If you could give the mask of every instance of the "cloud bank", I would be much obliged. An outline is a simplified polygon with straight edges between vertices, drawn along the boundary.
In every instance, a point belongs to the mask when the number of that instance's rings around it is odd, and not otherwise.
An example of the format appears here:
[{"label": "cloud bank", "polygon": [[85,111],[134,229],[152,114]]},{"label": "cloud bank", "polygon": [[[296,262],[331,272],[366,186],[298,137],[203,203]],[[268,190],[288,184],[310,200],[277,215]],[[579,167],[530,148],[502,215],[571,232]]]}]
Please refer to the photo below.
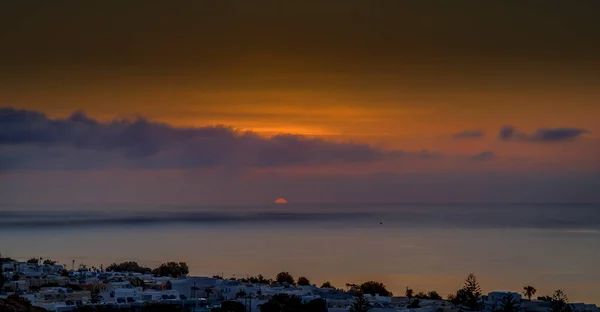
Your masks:
[{"label": "cloud bank", "polygon": [[530,142],[549,143],[567,141],[573,140],[588,132],[586,129],[572,128],[543,128],[537,129],[533,134],[528,134],[518,131],[515,127],[509,126],[503,126],[499,132],[499,139],[503,141],[515,141]]},{"label": "cloud bank", "polygon": [[[81,166],[85,167],[87,162],[95,162],[97,167],[108,167],[125,164],[140,167],[213,167],[223,165],[231,165],[261,167],[273,167],[304,164],[356,163],[375,162],[388,157],[396,157],[404,154],[397,151],[392,153],[364,144],[345,142],[340,143],[305,137],[298,135],[278,135],[271,138],[262,137],[250,132],[241,132],[229,127],[217,126],[194,128],[177,128],[166,124],[148,121],[142,118],[118,120],[102,123],[89,117],[83,112],[74,112],[70,117],[63,119],[51,119],[39,112],[9,108],[1,108],[0,113],[0,156],[2,160],[1,168],[26,167],[38,161],[47,162],[52,158],[58,163],[63,159],[73,158],[69,162],[82,162]],[[72,153],[77,153],[78,157],[73,157]]]},{"label": "cloud bank", "polygon": [[[50,118],[41,112],[10,108],[0,108],[0,170],[29,169],[72,169],[76,170],[122,168],[145,168],[158,169],[181,168],[276,168],[290,166],[326,166],[344,164],[352,164],[360,166],[385,162],[392,167],[405,162],[446,160],[467,162],[495,161],[500,159],[494,152],[487,150],[472,155],[458,155],[442,154],[425,149],[415,152],[407,152],[400,150],[387,150],[366,144],[351,142],[337,142],[291,134],[282,134],[267,138],[252,132],[241,131],[225,126],[209,126],[193,128],[182,128],[141,118],[129,119],[116,119],[104,123],[89,117],[83,111],[76,111],[66,118]],[[541,128],[530,134],[524,133],[511,126],[505,126],[499,130],[499,140],[504,141],[547,143],[575,140],[588,130],[575,128]],[[479,130],[468,130],[452,135],[456,139],[475,139],[483,137],[485,133]]]}]

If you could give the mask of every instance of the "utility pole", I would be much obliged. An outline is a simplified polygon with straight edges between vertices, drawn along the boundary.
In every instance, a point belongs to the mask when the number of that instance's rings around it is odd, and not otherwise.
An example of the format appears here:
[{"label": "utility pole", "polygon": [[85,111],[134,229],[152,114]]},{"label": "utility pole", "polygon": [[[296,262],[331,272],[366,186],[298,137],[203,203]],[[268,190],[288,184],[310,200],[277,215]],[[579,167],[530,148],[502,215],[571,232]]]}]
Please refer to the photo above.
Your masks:
[{"label": "utility pole", "polygon": [[196,303],[196,309],[194,310],[198,311],[199,309],[199,302],[198,298],[199,299],[196,295],[196,282],[194,282],[193,287],[193,298],[195,299]]},{"label": "utility pole", "polygon": [[250,294],[248,294],[248,295],[244,297],[244,303],[247,312],[252,312],[252,298]]}]

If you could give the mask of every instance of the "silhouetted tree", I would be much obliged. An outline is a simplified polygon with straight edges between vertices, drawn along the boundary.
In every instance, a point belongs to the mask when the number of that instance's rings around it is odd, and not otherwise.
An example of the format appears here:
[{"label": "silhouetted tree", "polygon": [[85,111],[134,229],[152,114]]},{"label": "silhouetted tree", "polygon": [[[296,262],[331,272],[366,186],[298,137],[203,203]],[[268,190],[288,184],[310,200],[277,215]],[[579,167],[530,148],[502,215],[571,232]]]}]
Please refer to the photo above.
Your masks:
[{"label": "silhouetted tree", "polygon": [[31,303],[27,298],[19,296],[20,295],[14,294],[12,294],[7,296],[7,300],[13,301],[16,302],[22,306],[28,308],[27,310],[32,307]]},{"label": "silhouetted tree", "polygon": [[323,283],[320,288],[336,288],[328,281],[327,281]]},{"label": "silhouetted tree", "polygon": [[279,273],[278,273],[275,280],[279,283],[282,284],[286,283],[291,285],[295,285],[295,281],[292,275],[288,272],[281,272]]},{"label": "silhouetted tree", "polygon": [[506,294],[502,299],[496,312],[516,312],[520,311],[520,300],[515,296],[511,294]]},{"label": "silhouetted tree", "polygon": [[480,310],[481,290],[479,285],[474,274],[469,274],[462,289],[458,290],[452,302],[457,305],[461,305],[471,310]]},{"label": "silhouetted tree", "polygon": [[350,308],[350,312],[368,312],[371,308],[369,301],[361,294],[357,295],[359,296],[355,296],[354,300]]},{"label": "silhouetted tree", "polygon": [[185,276],[189,274],[189,268],[185,262],[168,262],[160,265],[159,267],[152,270],[152,274],[156,276],[167,276],[176,277]]},{"label": "silhouetted tree", "polygon": [[561,290],[556,290],[552,296],[551,305],[551,307],[550,311],[553,312],[571,312],[571,308],[568,304],[568,298],[565,293]]},{"label": "silhouetted tree", "polygon": [[100,295],[100,291],[98,287],[94,287],[94,288],[91,292],[91,302],[92,304],[99,303],[102,299],[102,297]]},{"label": "silhouetted tree", "polygon": [[26,261],[29,264],[39,264],[39,259],[37,258],[32,258]]},{"label": "silhouetted tree", "polygon": [[456,304],[456,295],[454,294],[448,294],[446,298],[446,301],[448,301],[452,303]]},{"label": "silhouetted tree", "polygon": [[544,295],[546,296],[539,296],[538,295],[537,300],[550,302],[551,300],[552,302],[552,297],[550,296]]},{"label": "silhouetted tree", "polygon": [[8,257],[3,257],[1,253],[0,254],[0,264],[11,262],[17,261],[15,259]]},{"label": "silhouetted tree", "polygon": [[420,308],[420,304],[421,300],[417,298],[418,299],[413,300],[413,302],[408,305],[407,308],[412,309],[416,309]]},{"label": "silhouetted tree", "polygon": [[538,290],[534,287],[529,285],[524,287],[523,288],[523,294],[529,299],[527,300],[531,300],[531,297],[535,295],[537,291]]},{"label": "silhouetted tree", "polygon": [[236,295],[236,299],[239,298],[243,298],[247,296],[247,293],[245,291],[241,290],[237,292]]},{"label": "silhouetted tree", "polygon": [[134,277],[129,279],[130,284],[135,287],[143,287],[145,286],[145,282],[140,278],[138,277]]},{"label": "silhouetted tree", "polygon": [[265,279],[263,275],[259,274],[256,278],[256,283],[259,284],[271,284],[272,282],[272,280],[270,279]]},{"label": "silhouetted tree", "polygon": [[405,291],[405,295],[408,299],[409,305],[411,301],[411,300],[413,297],[414,292],[413,289],[407,287]]},{"label": "silhouetted tree", "polygon": [[435,291],[430,291],[428,294],[428,298],[432,300],[442,300],[442,297]]},{"label": "silhouetted tree", "polygon": [[270,300],[260,305],[260,312],[281,312],[282,310],[282,308],[277,304],[275,303]]},{"label": "silhouetted tree", "polygon": [[310,301],[303,305],[303,309],[301,310],[308,312],[328,312],[328,310],[326,302],[324,299],[318,298],[320,299],[314,299]]},{"label": "silhouetted tree", "polygon": [[392,296],[392,293],[386,289],[386,287],[383,283],[379,282],[372,281],[368,281],[360,285],[359,288],[360,292],[364,294],[368,294],[373,295],[378,294],[381,296]]},{"label": "silhouetted tree", "polygon": [[57,264],[57,261],[54,261],[49,259],[45,259],[44,261],[43,259],[43,264],[46,265],[53,265]]},{"label": "silhouetted tree", "polygon": [[259,274],[258,276],[250,276],[246,278],[243,278],[239,279],[240,281],[245,283],[260,284],[270,284],[272,280],[268,280],[264,278],[265,277]]},{"label": "silhouetted tree", "polygon": [[428,295],[426,293],[422,292],[419,292],[415,294],[414,293],[413,297],[419,299],[428,299]]},{"label": "silhouetted tree", "polygon": [[140,266],[137,262],[133,261],[126,261],[119,264],[114,263],[110,265],[106,268],[106,271],[113,272],[134,272],[143,274],[147,273],[151,273],[152,270],[148,267]]},{"label": "silhouetted tree", "polygon": [[302,276],[298,278],[297,283],[298,285],[303,286],[309,286],[310,284],[310,282],[306,277]]},{"label": "silhouetted tree", "polygon": [[212,288],[208,287],[209,288],[205,288],[204,294],[205,293],[207,300],[213,292]]},{"label": "silhouetted tree", "polygon": [[360,291],[360,289],[359,285],[350,283],[346,283],[345,285],[348,289],[348,291]]}]

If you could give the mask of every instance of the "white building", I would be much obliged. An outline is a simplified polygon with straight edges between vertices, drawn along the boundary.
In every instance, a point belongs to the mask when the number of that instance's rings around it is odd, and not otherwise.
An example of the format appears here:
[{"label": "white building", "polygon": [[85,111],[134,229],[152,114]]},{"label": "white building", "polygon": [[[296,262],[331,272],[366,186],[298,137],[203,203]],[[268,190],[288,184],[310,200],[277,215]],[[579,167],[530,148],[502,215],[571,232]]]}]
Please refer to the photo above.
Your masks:
[{"label": "white building", "polygon": [[568,304],[571,308],[573,312],[598,312],[600,309],[595,304],[575,303]]}]

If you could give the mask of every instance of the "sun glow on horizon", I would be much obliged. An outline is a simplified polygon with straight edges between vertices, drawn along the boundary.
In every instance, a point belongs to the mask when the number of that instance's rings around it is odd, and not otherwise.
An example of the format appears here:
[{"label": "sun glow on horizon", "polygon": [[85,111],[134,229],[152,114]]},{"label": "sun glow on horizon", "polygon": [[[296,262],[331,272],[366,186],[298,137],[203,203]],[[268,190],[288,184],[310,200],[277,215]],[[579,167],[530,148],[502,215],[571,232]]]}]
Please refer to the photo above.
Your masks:
[{"label": "sun glow on horizon", "polygon": [[275,200],[274,203],[277,204],[286,204],[289,202],[284,198],[279,198]]},{"label": "sun glow on horizon", "polygon": [[323,129],[315,128],[293,127],[250,127],[246,128],[237,128],[241,131],[248,131],[262,135],[268,137],[285,134],[289,134],[311,136],[329,136],[342,135],[339,132],[327,131]]}]

